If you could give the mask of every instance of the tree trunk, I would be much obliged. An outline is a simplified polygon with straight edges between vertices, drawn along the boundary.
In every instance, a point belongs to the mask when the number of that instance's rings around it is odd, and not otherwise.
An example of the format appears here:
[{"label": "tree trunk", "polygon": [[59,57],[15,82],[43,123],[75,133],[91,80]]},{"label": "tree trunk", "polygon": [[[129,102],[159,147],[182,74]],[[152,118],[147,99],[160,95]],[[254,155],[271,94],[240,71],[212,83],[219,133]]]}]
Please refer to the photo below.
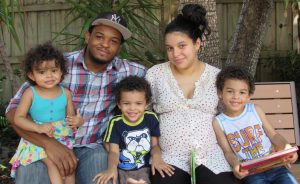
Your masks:
[{"label": "tree trunk", "polygon": [[203,6],[207,11],[207,16],[209,23],[209,27],[210,25],[212,33],[208,36],[207,40],[203,40],[202,45],[203,43],[203,46],[200,53],[199,58],[203,61],[219,68],[222,68],[221,59],[220,44],[219,39],[219,35],[217,27],[217,21],[216,4],[216,0],[180,0],[180,4],[179,9],[180,11],[184,5],[187,4],[193,3],[194,4],[199,4]]},{"label": "tree trunk", "polygon": [[4,42],[0,41],[0,58],[2,61],[4,65],[4,67],[7,73],[7,77],[10,82],[12,89],[12,94],[15,94],[17,92],[18,88],[18,84],[16,78],[15,79],[14,74],[10,61],[8,59],[4,49],[5,45]]},{"label": "tree trunk", "polygon": [[253,76],[255,75],[257,63],[259,58],[261,48],[264,40],[263,41],[267,28],[268,22],[270,18],[274,4],[273,0],[244,0],[239,19],[237,25],[236,31],[234,35],[231,48],[230,48],[226,63],[227,66],[232,64],[239,65],[246,67]]}]

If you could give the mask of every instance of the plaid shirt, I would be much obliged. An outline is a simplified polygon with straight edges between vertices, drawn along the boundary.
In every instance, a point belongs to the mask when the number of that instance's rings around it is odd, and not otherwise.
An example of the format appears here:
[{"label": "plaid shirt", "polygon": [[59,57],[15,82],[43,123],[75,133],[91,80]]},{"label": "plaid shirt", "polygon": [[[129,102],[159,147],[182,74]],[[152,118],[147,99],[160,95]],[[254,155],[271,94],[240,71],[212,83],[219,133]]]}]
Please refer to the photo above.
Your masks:
[{"label": "plaid shirt", "polygon": [[[116,105],[114,96],[112,94],[114,86],[123,78],[127,76],[134,75],[144,77],[146,72],[146,68],[140,64],[134,63],[124,59],[123,60],[116,57],[113,60],[107,67],[105,71],[98,73],[94,73],[88,70],[84,62],[84,50],[64,54],[69,63],[68,72],[62,83],[63,86],[71,90],[72,94],[72,100],[75,108],[80,108],[80,113],[85,122],[78,130],[75,139],[75,147],[85,146],[90,147],[95,147],[102,142],[102,136],[107,128],[110,117],[113,115],[113,111]],[[11,100],[6,110],[7,111],[16,108],[24,91],[29,87],[29,83],[25,82],[21,87],[14,97]]]}]

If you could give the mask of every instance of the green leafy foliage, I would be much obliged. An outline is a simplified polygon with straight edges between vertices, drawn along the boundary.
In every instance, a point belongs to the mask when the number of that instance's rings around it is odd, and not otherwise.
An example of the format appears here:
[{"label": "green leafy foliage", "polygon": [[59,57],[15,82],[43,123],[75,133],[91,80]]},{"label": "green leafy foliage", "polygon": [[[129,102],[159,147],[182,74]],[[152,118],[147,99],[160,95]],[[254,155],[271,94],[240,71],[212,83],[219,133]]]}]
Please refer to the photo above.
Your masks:
[{"label": "green leafy foliage", "polygon": [[2,34],[3,34],[3,27],[5,26],[8,30],[12,36],[15,41],[16,44],[21,51],[21,46],[20,41],[15,28],[14,25],[15,14],[19,16],[20,17],[23,28],[24,28],[24,24],[23,17],[21,14],[22,11],[20,10],[21,6],[21,2],[18,0],[1,0],[0,3],[0,26]]},{"label": "green leafy foliage", "polygon": [[1,116],[0,117],[0,127],[7,127],[9,123],[5,117]]},{"label": "green leafy foliage", "polygon": [[5,110],[8,104],[7,103],[3,103],[0,99],[0,129],[5,128],[9,125],[9,123],[5,116]]},{"label": "green leafy foliage", "polygon": [[3,170],[7,168],[3,165],[1,164],[0,164],[0,170]]},{"label": "green leafy foliage", "polygon": [[289,2],[291,2],[293,7],[296,9],[300,9],[300,0],[283,0],[284,6],[286,10],[288,7]]},{"label": "green leafy foliage", "polygon": [[[125,42],[119,55],[124,58],[141,61],[147,65],[152,65],[153,61],[149,60],[149,58],[158,60],[162,58],[162,54],[158,51],[152,51],[155,49],[149,49],[149,43],[156,46],[159,45],[159,36],[154,33],[149,29],[155,27],[159,28],[160,20],[156,16],[154,12],[155,10],[160,9],[161,5],[155,1],[149,0],[113,0],[67,0],[72,6],[72,8],[68,15],[73,18],[65,25],[61,32],[57,33],[57,37],[61,35],[67,35],[68,39],[62,41],[66,43],[74,45],[74,49],[82,48],[84,41],[85,32],[88,30],[90,24],[94,17],[101,12],[108,11],[113,11],[117,12],[123,16],[127,23],[128,27],[133,33],[133,37]],[[79,35],[72,34],[66,30],[73,22],[79,19],[83,20],[83,25]]]},{"label": "green leafy foliage", "polygon": [[289,56],[285,58],[275,58],[270,64],[271,67],[273,72],[277,74],[279,78],[283,81],[295,81],[296,85],[300,85],[300,56],[296,51],[292,51]]}]

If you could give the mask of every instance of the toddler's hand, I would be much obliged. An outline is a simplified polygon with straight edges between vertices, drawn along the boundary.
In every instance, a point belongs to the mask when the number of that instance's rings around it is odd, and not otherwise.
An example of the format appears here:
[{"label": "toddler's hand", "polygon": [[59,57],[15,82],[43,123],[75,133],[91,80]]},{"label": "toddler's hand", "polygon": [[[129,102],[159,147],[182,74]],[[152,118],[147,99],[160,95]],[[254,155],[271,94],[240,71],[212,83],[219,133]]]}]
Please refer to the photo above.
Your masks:
[{"label": "toddler's hand", "polygon": [[[288,155],[284,158],[284,161],[287,162],[287,166],[290,167],[291,167],[290,164],[296,162],[298,158],[298,156],[297,152],[293,153],[292,153]],[[285,147],[285,149],[288,149],[292,147],[290,144],[286,144]]]},{"label": "toddler's hand", "polygon": [[118,174],[117,169],[109,169],[105,171],[97,174],[93,179],[93,181],[97,184],[107,184],[112,178],[112,183],[115,184],[116,184]]},{"label": "toddler's hand", "polygon": [[137,180],[130,178],[129,177],[126,181],[126,184],[147,184],[144,180],[140,179],[141,180]]},{"label": "toddler's hand", "polygon": [[233,167],[233,172],[236,178],[241,179],[248,175],[249,174],[248,170],[244,170],[240,169],[240,165],[238,161]]},{"label": "toddler's hand", "polygon": [[68,116],[66,117],[66,121],[67,125],[71,128],[76,128],[81,126],[84,122],[83,118],[81,117],[79,109],[76,110],[76,115],[74,116]]},{"label": "toddler's hand", "polygon": [[298,154],[295,152],[296,153],[289,154],[285,159],[285,160],[288,164],[295,163],[296,162],[298,158]]},{"label": "toddler's hand", "polygon": [[53,137],[54,128],[51,123],[47,123],[43,124],[36,124],[35,129],[37,130],[35,131],[41,134],[43,133],[50,137]]}]

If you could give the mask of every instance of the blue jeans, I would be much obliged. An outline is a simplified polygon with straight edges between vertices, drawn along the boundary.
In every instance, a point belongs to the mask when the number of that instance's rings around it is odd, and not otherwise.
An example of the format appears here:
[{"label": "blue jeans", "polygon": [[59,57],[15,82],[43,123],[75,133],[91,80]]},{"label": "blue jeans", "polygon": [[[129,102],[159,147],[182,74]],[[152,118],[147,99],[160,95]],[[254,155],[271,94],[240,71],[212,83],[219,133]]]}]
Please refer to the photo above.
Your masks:
[{"label": "blue jeans", "polygon": [[[76,184],[94,184],[93,179],[95,175],[102,171],[107,169],[107,152],[101,145],[99,148],[93,149],[85,147],[78,148],[74,148],[74,152],[79,160],[76,171]],[[47,169],[45,165],[42,161],[38,161],[33,163],[26,166],[22,166],[18,167],[16,174],[16,184],[42,184],[40,183],[47,184],[51,184],[47,173]]]},{"label": "blue jeans", "polygon": [[46,165],[41,161],[39,161],[30,164],[26,166],[19,166],[16,173],[16,177],[15,180],[16,184],[28,184],[30,183],[35,184],[39,184],[41,183],[46,184],[50,184],[49,175],[48,177],[47,169]]},{"label": "blue jeans", "polygon": [[92,181],[96,174],[103,171],[107,169],[107,157],[108,155],[106,151],[102,145],[101,147],[94,149],[89,148],[85,147],[79,148],[74,148],[74,152],[77,157],[79,160],[78,165],[76,171],[76,184],[93,184],[94,182]]},{"label": "blue jeans", "polygon": [[260,173],[256,174],[250,175],[244,178],[243,181],[246,184],[298,184],[297,180],[295,178],[287,168],[283,166],[283,167],[274,168],[274,169]]}]

